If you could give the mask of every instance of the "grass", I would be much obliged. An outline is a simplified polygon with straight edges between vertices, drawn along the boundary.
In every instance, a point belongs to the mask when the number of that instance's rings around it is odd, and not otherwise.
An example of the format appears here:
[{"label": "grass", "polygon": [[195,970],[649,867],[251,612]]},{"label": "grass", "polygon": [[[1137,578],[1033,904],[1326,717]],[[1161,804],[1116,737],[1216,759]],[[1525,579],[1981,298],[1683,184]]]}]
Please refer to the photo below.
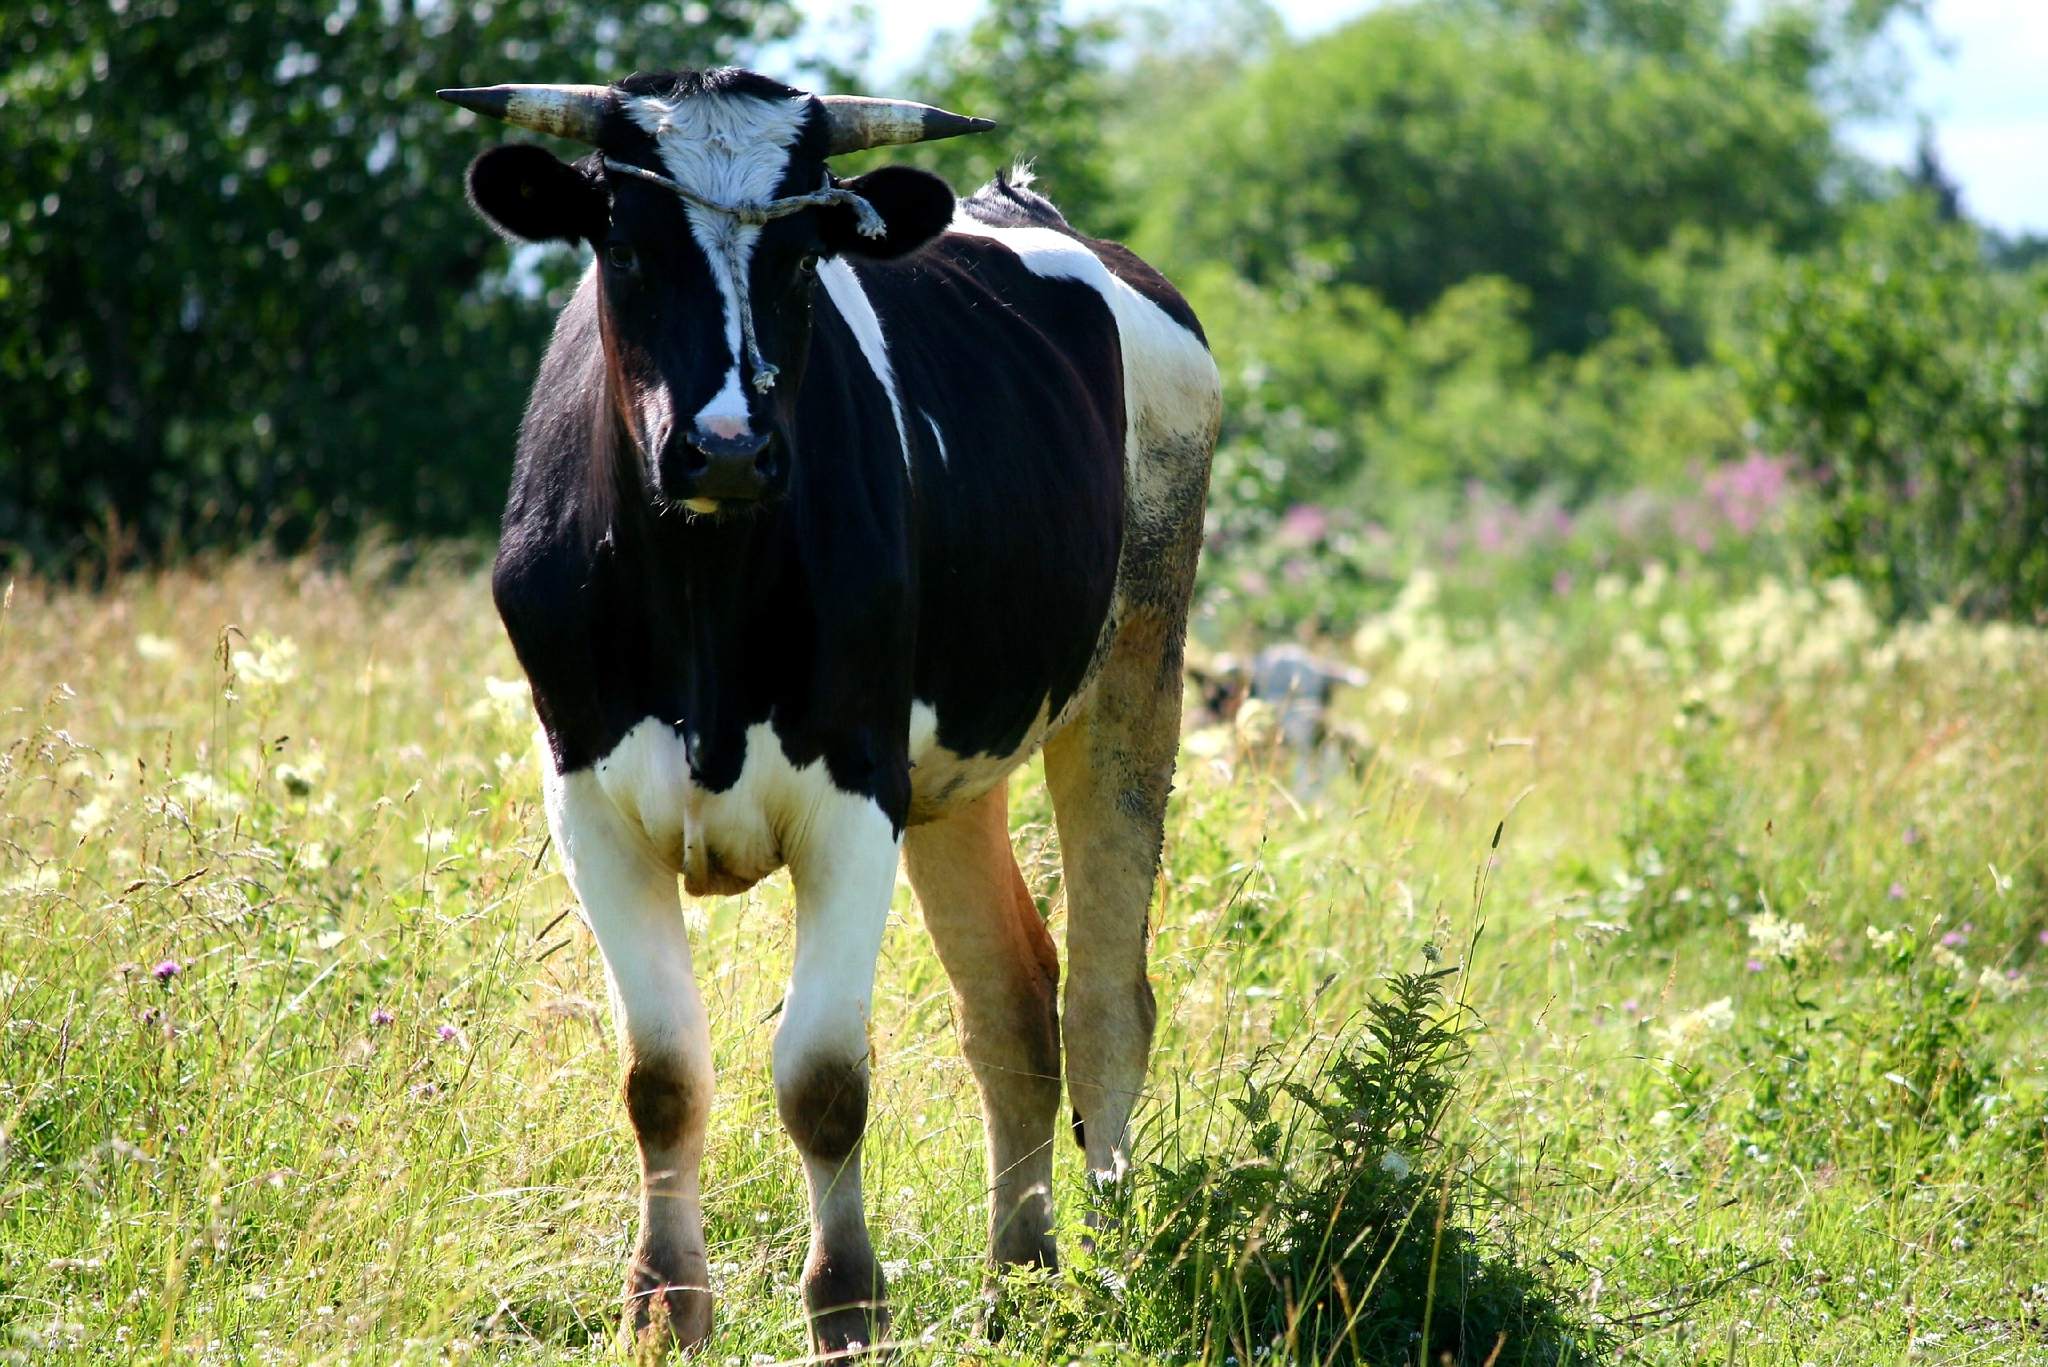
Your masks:
[{"label": "grass", "polygon": [[[883,954],[867,1184],[908,1360],[1415,1361],[1448,1346],[1460,1361],[1830,1364],[2048,1362],[2043,969],[2048,922],[2048,643],[2040,632],[1948,622],[1882,628],[1852,590],[1765,589],[1739,598],[1660,572],[1583,586],[1546,609],[1495,623],[1444,617],[1421,579],[1355,643],[1375,681],[1345,704],[1370,741],[1327,772],[1259,748],[1256,725],[1189,739],[1154,917],[1161,1028],[1137,1182],[1095,1258],[1080,1255],[1078,1156],[1061,1142],[1062,1277],[1004,1288],[1001,1342],[982,1339],[980,1124],[943,980],[904,892]],[[0,1356],[26,1361],[609,1361],[635,1181],[597,957],[546,851],[523,695],[479,576],[455,564],[385,572],[366,558],[349,572],[247,559],[126,581],[101,594],[15,583],[0,628]],[[803,1196],[767,1081],[768,1043],[790,945],[785,881],[693,909],[719,1072],[705,1198],[721,1314],[708,1362],[797,1357]],[[1064,916],[1048,808],[1030,769],[1013,788],[1017,849],[1056,931]]]}]

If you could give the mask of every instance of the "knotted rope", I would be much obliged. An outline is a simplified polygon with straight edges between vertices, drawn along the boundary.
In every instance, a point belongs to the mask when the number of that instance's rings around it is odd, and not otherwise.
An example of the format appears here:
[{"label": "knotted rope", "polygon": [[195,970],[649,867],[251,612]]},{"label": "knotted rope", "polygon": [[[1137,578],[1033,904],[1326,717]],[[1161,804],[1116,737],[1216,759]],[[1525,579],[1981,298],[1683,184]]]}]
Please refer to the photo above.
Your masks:
[{"label": "knotted rope", "polygon": [[[830,186],[810,193],[757,202],[725,204],[698,193],[667,176],[605,156],[602,163],[608,171],[628,175],[664,188],[688,203],[729,218],[736,223],[757,226],[815,207],[847,206],[855,212],[857,229],[863,237],[880,238],[886,234],[886,224],[871,204],[854,191]],[[747,272],[736,233],[721,234],[718,241],[733,285],[747,361],[755,371],[751,383],[763,395],[773,388],[779,370],[761,355],[756,337]]]}]

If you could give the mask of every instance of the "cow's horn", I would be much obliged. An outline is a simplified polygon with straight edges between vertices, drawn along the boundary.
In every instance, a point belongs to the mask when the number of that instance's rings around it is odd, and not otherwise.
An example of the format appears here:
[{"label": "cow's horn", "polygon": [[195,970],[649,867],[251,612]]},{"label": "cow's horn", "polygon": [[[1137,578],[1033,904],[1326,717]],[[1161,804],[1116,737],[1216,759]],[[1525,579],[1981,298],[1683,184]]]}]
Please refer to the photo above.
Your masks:
[{"label": "cow's horn", "polygon": [[993,120],[960,115],[912,101],[855,96],[820,96],[829,123],[829,155],[837,155],[879,146],[908,144],[988,131],[996,126]]},{"label": "cow's horn", "polygon": [[598,144],[603,118],[611,102],[609,87],[593,85],[506,84],[486,87],[438,90],[440,99],[510,124],[591,145]]}]

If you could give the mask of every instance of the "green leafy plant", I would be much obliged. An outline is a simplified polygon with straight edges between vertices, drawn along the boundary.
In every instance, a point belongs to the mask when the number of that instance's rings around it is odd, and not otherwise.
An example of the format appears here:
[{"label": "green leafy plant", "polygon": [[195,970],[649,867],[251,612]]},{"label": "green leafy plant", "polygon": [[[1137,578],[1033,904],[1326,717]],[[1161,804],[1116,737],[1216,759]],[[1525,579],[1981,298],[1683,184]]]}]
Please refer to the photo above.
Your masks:
[{"label": "green leafy plant", "polygon": [[1170,1153],[1145,1163],[1131,1185],[1097,1193],[1104,1231],[1094,1257],[1075,1272],[1063,1330],[1067,1340],[1113,1339],[1148,1353],[1207,1361],[1399,1362],[1422,1352],[1425,1362],[1548,1364],[1586,1361],[1600,1341],[1545,1283],[1477,1220],[1489,1205],[1470,1146],[1450,1136],[1449,1115],[1479,1021],[1444,990],[1455,968],[1391,975],[1353,1032],[1312,1060],[1304,1053],[1282,1067],[1273,1052],[1262,1056],[1241,1093],[1228,1099],[1235,1121],[1195,1151]]}]

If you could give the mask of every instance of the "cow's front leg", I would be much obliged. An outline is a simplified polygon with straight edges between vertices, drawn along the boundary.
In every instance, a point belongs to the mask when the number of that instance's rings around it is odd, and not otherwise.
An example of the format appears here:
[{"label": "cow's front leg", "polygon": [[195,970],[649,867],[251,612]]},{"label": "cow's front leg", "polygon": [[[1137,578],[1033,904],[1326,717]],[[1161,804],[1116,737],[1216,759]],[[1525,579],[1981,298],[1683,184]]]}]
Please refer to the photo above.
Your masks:
[{"label": "cow's front leg", "polygon": [[624,1066],[624,1102],[638,1142],[641,1164],[640,1230],[626,1281],[626,1329],[637,1340],[662,1319],[676,1343],[694,1346],[709,1334],[712,1310],[700,1200],[699,1173],[713,1084],[710,1044],[704,1010],[696,987],[674,873],[626,822],[589,772],[548,779],[546,795],[550,821],[567,873],[603,955]]},{"label": "cow's front leg", "polygon": [[833,790],[815,801],[786,844],[795,893],[796,937],[792,974],[772,1052],[778,1110],[803,1162],[809,1197],[811,1237],[802,1283],[814,1351],[833,1355],[876,1344],[887,1325],[884,1280],[866,1227],[861,1184],[861,1156],[870,1078],[869,1019],[875,966],[895,879],[900,837],[876,803]]}]

